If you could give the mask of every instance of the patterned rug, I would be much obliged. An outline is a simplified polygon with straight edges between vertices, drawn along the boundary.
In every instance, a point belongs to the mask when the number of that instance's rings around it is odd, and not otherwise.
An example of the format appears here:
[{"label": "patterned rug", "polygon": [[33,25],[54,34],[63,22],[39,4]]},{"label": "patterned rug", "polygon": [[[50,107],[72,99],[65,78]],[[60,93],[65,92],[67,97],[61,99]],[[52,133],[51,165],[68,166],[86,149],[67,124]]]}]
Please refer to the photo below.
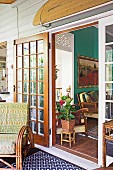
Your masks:
[{"label": "patterned rug", "polygon": [[88,137],[90,137],[94,139],[98,140],[98,126],[93,127],[95,128],[89,129],[87,133]]},{"label": "patterned rug", "polygon": [[[81,167],[71,163],[60,158],[46,152],[41,150],[38,150],[37,152],[31,155],[30,155],[24,159],[23,164],[23,170],[85,170],[85,169]],[[16,165],[14,164],[13,164],[14,166]]]}]

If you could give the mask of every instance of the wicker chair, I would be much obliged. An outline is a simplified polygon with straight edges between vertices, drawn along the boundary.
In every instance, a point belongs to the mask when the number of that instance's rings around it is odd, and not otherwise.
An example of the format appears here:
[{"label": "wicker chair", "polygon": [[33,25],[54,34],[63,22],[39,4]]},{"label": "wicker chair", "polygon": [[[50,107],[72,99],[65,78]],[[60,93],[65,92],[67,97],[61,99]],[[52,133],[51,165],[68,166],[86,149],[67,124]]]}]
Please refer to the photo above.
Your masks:
[{"label": "wicker chair", "polygon": [[88,93],[84,92],[80,92],[82,93],[77,94],[78,101],[80,108],[88,108],[88,110],[89,110],[87,114],[85,114],[87,117],[98,118],[98,103],[97,98],[92,95],[94,93],[90,92]]},{"label": "wicker chair", "polygon": [[[8,157],[12,158],[16,158],[16,169],[18,170],[22,170],[22,157],[23,155],[26,156],[28,150],[32,147],[34,147],[33,134],[30,127],[27,125],[28,119],[28,104],[26,103],[8,103],[4,102],[6,103],[0,103],[0,159],[1,157],[0,161],[5,164],[12,169],[14,169],[14,167],[10,164],[7,162],[3,160],[3,158]],[[4,167],[3,169],[5,169]]]}]

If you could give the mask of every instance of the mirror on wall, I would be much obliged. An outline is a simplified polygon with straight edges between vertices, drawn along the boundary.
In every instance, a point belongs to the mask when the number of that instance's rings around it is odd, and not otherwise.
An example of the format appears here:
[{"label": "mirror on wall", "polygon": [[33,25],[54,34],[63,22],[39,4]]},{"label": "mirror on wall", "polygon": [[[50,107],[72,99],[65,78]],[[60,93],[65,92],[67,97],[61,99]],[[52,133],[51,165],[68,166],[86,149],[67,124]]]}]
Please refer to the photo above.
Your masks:
[{"label": "mirror on wall", "polygon": [[7,42],[0,42],[0,92],[6,92],[7,90],[7,76],[6,71],[7,73],[6,64],[7,50]]}]

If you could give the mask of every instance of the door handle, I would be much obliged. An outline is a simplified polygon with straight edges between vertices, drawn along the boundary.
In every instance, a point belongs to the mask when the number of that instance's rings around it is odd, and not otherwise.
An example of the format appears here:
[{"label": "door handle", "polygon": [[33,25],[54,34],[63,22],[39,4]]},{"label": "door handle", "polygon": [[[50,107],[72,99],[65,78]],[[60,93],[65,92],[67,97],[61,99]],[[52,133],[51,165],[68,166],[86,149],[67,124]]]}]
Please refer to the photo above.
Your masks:
[{"label": "door handle", "polygon": [[16,87],[17,86],[13,85],[13,91],[15,92]]}]

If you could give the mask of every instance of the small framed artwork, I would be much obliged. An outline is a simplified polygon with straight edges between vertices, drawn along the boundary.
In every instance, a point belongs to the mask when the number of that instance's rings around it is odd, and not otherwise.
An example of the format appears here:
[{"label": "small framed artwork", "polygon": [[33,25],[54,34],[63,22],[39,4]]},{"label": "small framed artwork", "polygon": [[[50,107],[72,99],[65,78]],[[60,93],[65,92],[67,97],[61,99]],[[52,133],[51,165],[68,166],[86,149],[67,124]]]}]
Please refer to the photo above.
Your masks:
[{"label": "small framed artwork", "polygon": [[98,60],[96,59],[84,56],[78,56],[78,88],[90,87],[94,87],[98,86]]}]

